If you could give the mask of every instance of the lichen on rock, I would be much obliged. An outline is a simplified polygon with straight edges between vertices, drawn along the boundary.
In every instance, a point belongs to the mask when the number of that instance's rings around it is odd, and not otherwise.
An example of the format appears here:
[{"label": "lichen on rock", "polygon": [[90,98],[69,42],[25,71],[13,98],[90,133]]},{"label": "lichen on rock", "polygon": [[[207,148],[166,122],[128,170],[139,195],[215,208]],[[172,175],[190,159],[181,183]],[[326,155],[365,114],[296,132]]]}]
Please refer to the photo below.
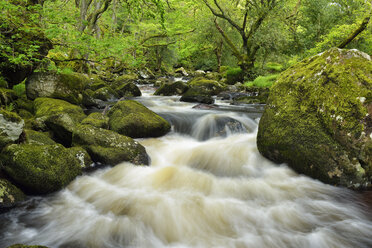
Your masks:
[{"label": "lichen on rock", "polygon": [[297,171],[327,183],[353,188],[371,187],[372,152],[370,148],[372,127],[372,62],[369,56],[356,50],[343,50],[334,48],[298,63],[282,73],[271,89],[266,108],[260,121],[257,139],[258,150],[266,157],[277,162],[285,162]]}]

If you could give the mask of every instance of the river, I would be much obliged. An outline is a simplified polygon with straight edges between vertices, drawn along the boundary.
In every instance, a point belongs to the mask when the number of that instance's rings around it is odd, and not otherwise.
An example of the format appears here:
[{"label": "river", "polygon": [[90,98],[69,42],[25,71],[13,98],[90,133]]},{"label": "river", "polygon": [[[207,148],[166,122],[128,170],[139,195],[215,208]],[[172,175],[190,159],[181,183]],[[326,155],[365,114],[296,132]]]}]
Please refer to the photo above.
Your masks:
[{"label": "river", "polygon": [[142,87],[144,95],[137,99],[172,123],[172,131],[164,137],[138,140],[145,146],[151,160],[151,166],[136,166],[126,163],[100,169],[76,178],[66,189],[46,197],[32,197],[19,207],[0,215],[0,247],[6,247],[11,244],[18,243],[45,245],[49,247],[71,248],[166,247],[193,247],[304,248],[372,248],[372,224],[371,211],[363,200],[362,195],[346,189],[334,187],[295,173],[284,164],[277,165],[260,156],[256,146],[257,127],[262,107],[250,106],[236,108],[219,101],[221,109],[200,110],[192,108],[195,104],[179,102],[179,97],[156,97],[151,95],[153,89]]}]

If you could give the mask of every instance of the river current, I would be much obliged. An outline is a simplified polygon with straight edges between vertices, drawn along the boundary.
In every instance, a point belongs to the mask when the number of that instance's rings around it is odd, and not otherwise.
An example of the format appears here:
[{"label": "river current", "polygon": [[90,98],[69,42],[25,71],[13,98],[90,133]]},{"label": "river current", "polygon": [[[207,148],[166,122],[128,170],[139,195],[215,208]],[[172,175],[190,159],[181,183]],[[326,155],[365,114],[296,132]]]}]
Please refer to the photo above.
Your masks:
[{"label": "river current", "polygon": [[272,163],[261,156],[256,148],[256,138],[258,123],[262,107],[249,106],[243,107],[231,107],[221,102],[221,110],[203,110],[191,108],[196,104],[178,102],[179,97],[156,97],[151,95],[151,90],[143,90],[144,96],[137,99],[172,123],[172,131],[163,137],[138,140],[145,146],[151,160],[151,166],[136,166],[126,163],[100,169],[76,178],[66,189],[46,197],[33,197],[19,207],[0,215],[0,248],[16,243],[33,244],[64,248],[170,247],[216,247],[281,248],[372,248],[372,222],[371,213],[359,194],[346,189],[333,187],[294,172],[284,164],[280,165]]}]

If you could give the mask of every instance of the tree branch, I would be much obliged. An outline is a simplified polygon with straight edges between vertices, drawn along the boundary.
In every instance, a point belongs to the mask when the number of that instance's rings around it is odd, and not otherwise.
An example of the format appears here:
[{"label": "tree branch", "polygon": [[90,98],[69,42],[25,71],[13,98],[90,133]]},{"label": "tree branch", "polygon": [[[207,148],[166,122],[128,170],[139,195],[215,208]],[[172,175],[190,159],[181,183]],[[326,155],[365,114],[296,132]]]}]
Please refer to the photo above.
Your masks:
[{"label": "tree branch", "polygon": [[370,20],[372,10],[371,8],[370,14],[366,17],[364,19],[359,27],[351,34],[350,34],[348,38],[338,45],[338,48],[345,48],[346,46],[347,45],[362,32],[366,29]]},{"label": "tree branch", "polygon": [[216,19],[215,18],[214,22],[217,29],[220,33],[224,39],[231,49],[234,55],[235,56],[241,61],[243,60],[243,56],[242,55],[239,51],[238,49],[228,37],[222,29],[218,24]]}]

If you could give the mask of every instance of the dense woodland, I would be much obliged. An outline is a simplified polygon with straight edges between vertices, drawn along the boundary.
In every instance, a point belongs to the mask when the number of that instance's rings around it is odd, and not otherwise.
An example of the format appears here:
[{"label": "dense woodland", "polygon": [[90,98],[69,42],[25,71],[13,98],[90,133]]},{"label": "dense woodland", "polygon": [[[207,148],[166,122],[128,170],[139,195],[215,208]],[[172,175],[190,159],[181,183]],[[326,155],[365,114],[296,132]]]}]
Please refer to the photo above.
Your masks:
[{"label": "dense woodland", "polygon": [[12,68],[25,67],[34,70],[60,70],[87,73],[99,73],[103,71],[120,72],[136,71],[146,69],[159,74],[173,73],[174,68],[183,67],[188,70],[223,71],[228,69],[239,68],[244,71],[245,81],[280,71],[311,55],[319,53],[331,47],[337,46],[344,47],[342,43],[354,34],[355,38],[345,46],[349,48],[356,48],[367,53],[372,54],[372,25],[368,25],[371,14],[371,2],[367,0],[291,0],[287,1],[275,0],[262,1],[250,0],[183,0],[52,0],[1,0],[0,5],[1,15],[0,26],[1,50],[0,67],[3,72]]}]

